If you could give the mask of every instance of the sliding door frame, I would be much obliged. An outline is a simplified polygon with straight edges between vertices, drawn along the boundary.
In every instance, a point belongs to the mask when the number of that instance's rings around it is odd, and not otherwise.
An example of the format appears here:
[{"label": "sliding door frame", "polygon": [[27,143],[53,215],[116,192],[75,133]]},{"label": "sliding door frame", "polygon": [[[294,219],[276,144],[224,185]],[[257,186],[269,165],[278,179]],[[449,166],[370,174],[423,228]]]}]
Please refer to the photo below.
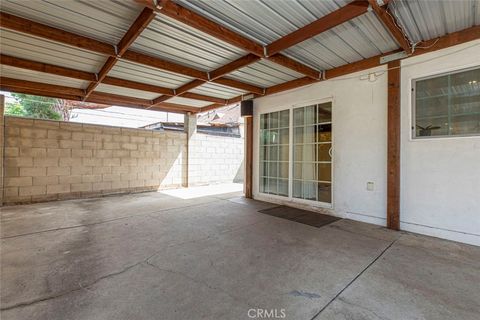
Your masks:
[{"label": "sliding door frame", "polygon": [[[269,108],[265,108],[266,110],[258,113],[258,117],[256,117],[256,124],[258,129],[256,154],[257,152],[257,174],[256,178],[257,192],[263,198],[267,199],[269,198],[277,202],[292,203],[296,203],[308,206],[334,210],[335,204],[334,188],[335,182],[335,124],[334,113],[335,103],[333,97],[329,97],[327,98],[310,100],[290,105],[286,105],[279,107]],[[294,144],[293,111],[294,109],[324,103],[331,103],[332,107],[332,117],[331,121],[332,125],[332,136],[331,175],[331,203],[295,198],[293,196],[293,169],[294,165],[293,160]],[[261,192],[260,183],[261,179],[260,174],[260,143],[261,136],[260,121],[262,115],[274,112],[279,112],[285,110],[289,110],[289,166],[288,189],[288,197]]]}]

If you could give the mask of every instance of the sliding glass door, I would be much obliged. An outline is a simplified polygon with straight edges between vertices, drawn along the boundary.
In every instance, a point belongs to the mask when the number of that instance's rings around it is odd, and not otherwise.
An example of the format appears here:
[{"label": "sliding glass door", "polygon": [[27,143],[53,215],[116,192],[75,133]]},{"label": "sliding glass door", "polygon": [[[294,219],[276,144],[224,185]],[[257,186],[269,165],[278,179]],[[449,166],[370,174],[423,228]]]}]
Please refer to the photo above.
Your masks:
[{"label": "sliding glass door", "polygon": [[[321,104],[315,104],[260,115],[259,190],[263,193],[330,204],[332,203],[332,104],[329,102]],[[292,141],[290,141],[290,135],[293,135]]]},{"label": "sliding glass door", "polygon": [[288,196],[289,166],[289,124],[290,120],[289,109],[283,111],[270,113],[261,115],[260,124],[260,185],[260,192],[265,193],[283,196]]},{"label": "sliding glass door", "polygon": [[327,103],[312,105],[293,109],[293,184],[292,197],[302,199],[328,203],[331,203],[332,169],[332,159],[331,155],[332,147],[332,135],[331,102]]}]

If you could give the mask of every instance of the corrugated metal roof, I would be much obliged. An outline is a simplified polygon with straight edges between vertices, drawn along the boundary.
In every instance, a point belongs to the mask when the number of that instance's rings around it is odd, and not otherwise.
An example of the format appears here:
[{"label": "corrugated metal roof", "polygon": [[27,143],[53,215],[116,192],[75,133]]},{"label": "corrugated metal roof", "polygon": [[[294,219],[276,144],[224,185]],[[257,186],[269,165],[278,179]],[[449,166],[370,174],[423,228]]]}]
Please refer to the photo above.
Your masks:
[{"label": "corrugated metal roof", "polygon": [[296,72],[267,60],[262,60],[235,71],[227,75],[227,77],[253,84],[262,87],[267,87],[284,82],[305,76]]},{"label": "corrugated metal roof", "polygon": [[286,55],[301,61],[313,67],[321,70],[333,68],[397,49],[399,46],[393,39],[389,33],[378,19],[373,12],[369,12],[352,20],[285,50]]},{"label": "corrugated metal roof", "polygon": [[179,22],[164,15],[158,15],[137,39],[133,44],[131,48],[135,50],[193,67],[205,71],[210,71],[219,67],[246,54],[246,52],[242,50]]},{"label": "corrugated metal roof", "polygon": [[[268,44],[306,25],[347,4],[349,0],[302,1],[298,0],[281,1],[275,0],[250,1],[238,0],[213,1],[209,0],[176,0],[181,4],[239,32],[264,45]],[[356,61],[398,48],[398,46],[383,25],[373,13],[368,13],[363,15],[284,51],[287,55],[318,69],[326,69]]]},{"label": "corrugated metal roof", "polygon": [[2,54],[40,62],[50,64],[66,67],[89,72],[98,72],[107,59],[105,56],[77,48],[64,45],[51,41],[31,36],[2,28],[0,31],[0,45]]},{"label": "corrugated metal roof", "polygon": [[480,24],[480,0],[474,0],[467,1],[463,0],[424,1],[418,0],[397,0],[389,2],[389,7],[396,17],[402,27],[413,42],[432,39],[450,33]]},{"label": "corrugated metal roof", "polygon": [[88,86],[89,82],[87,81],[74,79],[61,76],[34,71],[17,68],[5,65],[0,65],[0,73],[2,77],[5,77],[17,79],[44,83],[56,85],[66,86],[80,89],[84,89]]},{"label": "corrugated metal roof", "polygon": [[235,89],[218,84],[214,83],[206,83],[202,85],[189,91],[194,93],[212,96],[224,99],[228,99],[247,93],[246,91]]},{"label": "corrugated metal roof", "polygon": [[195,100],[187,98],[179,97],[173,97],[169,99],[164,102],[179,104],[195,107],[199,107],[198,108],[210,105],[213,103],[211,102]]},{"label": "corrugated metal roof", "polygon": [[132,81],[141,82],[173,89],[178,87],[191,81],[193,78],[169,72],[143,65],[127,61],[119,60],[108,74],[110,76]]},{"label": "corrugated metal roof", "polygon": [[92,0],[45,0],[41,1],[37,0],[30,1],[22,0],[2,0],[0,10],[41,23],[113,44],[117,44],[139,14],[143,8],[132,1]]},{"label": "corrugated metal roof", "polygon": [[161,94],[148,92],[132,89],[115,86],[104,84],[99,84],[95,90],[95,92],[102,92],[120,95],[131,97],[151,100],[159,96]]}]

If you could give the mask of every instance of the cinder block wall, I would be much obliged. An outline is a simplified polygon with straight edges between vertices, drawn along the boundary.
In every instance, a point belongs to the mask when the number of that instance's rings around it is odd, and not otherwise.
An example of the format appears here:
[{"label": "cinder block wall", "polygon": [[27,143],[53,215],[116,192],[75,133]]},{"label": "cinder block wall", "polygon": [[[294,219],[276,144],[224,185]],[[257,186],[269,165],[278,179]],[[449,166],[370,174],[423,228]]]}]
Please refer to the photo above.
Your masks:
[{"label": "cinder block wall", "polygon": [[190,140],[191,145],[190,149],[188,170],[189,178],[189,185],[203,185],[217,183],[236,182],[243,183],[244,157],[244,137],[240,138],[216,136],[198,133],[195,133]]},{"label": "cinder block wall", "polygon": [[88,197],[115,193],[138,192],[166,188],[179,187],[185,184],[187,172],[186,161],[186,134],[182,132],[158,132],[140,129],[134,129],[10,117],[5,117],[4,197],[3,204],[27,203],[31,202]]}]

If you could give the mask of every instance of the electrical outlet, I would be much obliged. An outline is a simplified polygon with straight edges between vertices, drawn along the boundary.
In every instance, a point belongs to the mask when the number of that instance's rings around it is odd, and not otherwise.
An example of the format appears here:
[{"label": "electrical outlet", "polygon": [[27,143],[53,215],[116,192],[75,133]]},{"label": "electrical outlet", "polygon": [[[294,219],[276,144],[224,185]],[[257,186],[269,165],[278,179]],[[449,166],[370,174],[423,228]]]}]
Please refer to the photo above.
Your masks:
[{"label": "electrical outlet", "polygon": [[374,182],[367,182],[367,190],[369,191],[373,191],[374,189]]}]

